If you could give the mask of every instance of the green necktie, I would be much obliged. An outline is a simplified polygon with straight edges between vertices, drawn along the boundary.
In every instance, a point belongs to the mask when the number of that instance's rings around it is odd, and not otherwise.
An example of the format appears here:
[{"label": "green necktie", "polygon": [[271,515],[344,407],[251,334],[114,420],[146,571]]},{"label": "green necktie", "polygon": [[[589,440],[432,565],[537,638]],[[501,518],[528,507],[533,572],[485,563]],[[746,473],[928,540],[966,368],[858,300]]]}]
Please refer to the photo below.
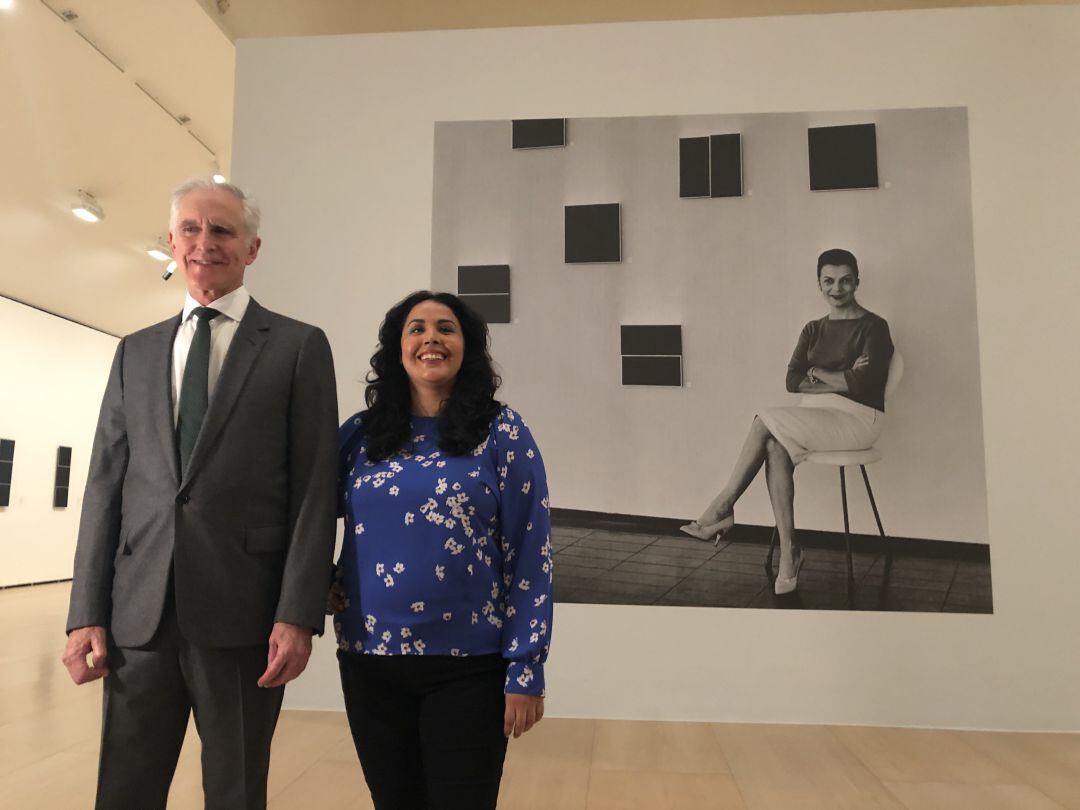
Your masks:
[{"label": "green necktie", "polygon": [[205,307],[197,307],[192,311],[197,320],[196,330],[190,346],[183,375],[178,406],[178,418],[176,432],[181,477],[185,472],[208,407],[208,384],[210,345],[210,320],[219,315],[219,311]]}]

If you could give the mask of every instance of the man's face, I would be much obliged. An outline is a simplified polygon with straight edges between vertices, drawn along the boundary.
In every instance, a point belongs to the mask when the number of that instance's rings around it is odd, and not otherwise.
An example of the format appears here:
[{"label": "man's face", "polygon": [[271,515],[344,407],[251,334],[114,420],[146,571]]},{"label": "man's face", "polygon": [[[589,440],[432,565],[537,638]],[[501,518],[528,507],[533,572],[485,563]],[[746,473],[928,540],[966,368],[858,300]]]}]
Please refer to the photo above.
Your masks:
[{"label": "man's face", "polygon": [[196,293],[213,293],[212,298],[220,297],[242,286],[245,268],[255,260],[261,243],[259,239],[251,239],[246,230],[241,202],[227,190],[193,190],[179,201],[175,218],[171,224],[169,239],[174,258],[186,278],[188,289],[192,296],[201,301],[205,296]]}]

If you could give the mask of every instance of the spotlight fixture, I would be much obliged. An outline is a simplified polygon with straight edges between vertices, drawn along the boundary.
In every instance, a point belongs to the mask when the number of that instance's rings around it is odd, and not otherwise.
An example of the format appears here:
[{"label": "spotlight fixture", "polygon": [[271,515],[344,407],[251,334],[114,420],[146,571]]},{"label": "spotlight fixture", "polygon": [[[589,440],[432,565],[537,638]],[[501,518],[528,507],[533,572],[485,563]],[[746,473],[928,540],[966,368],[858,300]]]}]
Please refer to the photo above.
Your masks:
[{"label": "spotlight fixture", "polygon": [[162,279],[167,282],[172,276],[177,268],[177,264],[176,261],[170,261],[162,275]]},{"label": "spotlight fixture", "polygon": [[97,222],[104,219],[104,213],[100,205],[92,195],[81,189],[78,192],[79,201],[71,206],[72,213],[81,220],[88,222]]},{"label": "spotlight fixture", "polygon": [[225,175],[221,171],[218,160],[211,161],[210,172],[212,178],[215,183],[220,184],[227,182]]},{"label": "spotlight fixture", "polygon": [[9,10],[13,8],[14,4],[14,0],[0,0],[0,10]]},{"label": "spotlight fixture", "polygon": [[146,252],[149,256],[160,262],[169,262],[171,258],[169,247],[160,241],[147,249]]}]

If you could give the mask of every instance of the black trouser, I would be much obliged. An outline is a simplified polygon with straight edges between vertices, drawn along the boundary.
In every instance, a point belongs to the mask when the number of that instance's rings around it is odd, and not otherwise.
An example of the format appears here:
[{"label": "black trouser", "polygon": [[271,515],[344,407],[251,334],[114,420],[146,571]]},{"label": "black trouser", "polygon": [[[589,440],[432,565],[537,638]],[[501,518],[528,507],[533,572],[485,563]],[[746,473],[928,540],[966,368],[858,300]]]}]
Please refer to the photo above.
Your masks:
[{"label": "black trouser", "polygon": [[103,722],[96,805],[99,810],[163,810],[192,709],[202,745],[203,784],[206,810],[260,810],[265,807],[270,746],[285,687],[262,689],[256,684],[267,663],[267,645],[228,649],[210,649],[191,644],[179,633],[174,606],[169,598],[156,637],[143,648],[121,648],[109,643],[107,662],[111,672],[104,680]]},{"label": "black trouser", "polygon": [[347,714],[357,752],[376,810],[495,810],[507,742],[503,735],[505,660],[498,655],[460,657],[438,656],[376,656],[338,651]]}]

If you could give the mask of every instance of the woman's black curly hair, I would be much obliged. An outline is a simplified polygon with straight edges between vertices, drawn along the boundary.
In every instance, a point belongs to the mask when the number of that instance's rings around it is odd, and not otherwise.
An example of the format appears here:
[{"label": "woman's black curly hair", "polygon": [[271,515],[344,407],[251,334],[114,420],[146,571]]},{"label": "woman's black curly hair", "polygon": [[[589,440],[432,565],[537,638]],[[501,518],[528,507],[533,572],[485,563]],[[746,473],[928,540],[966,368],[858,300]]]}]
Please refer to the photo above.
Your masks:
[{"label": "woman's black curly hair", "polygon": [[409,379],[402,363],[400,344],[406,318],[416,304],[432,299],[450,308],[460,323],[464,342],[464,357],[449,398],[444,402],[438,416],[439,448],[451,455],[462,455],[474,449],[488,435],[491,422],[503,406],[494,396],[502,380],[495,371],[488,351],[489,333],[485,322],[454,294],[422,290],[411,294],[393,306],[387,313],[379,329],[379,345],[371,360],[371,369],[366,378],[368,384],[365,393],[367,409],[364,420],[368,459],[379,462],[406,448],[410,438],[411,395]]}]

